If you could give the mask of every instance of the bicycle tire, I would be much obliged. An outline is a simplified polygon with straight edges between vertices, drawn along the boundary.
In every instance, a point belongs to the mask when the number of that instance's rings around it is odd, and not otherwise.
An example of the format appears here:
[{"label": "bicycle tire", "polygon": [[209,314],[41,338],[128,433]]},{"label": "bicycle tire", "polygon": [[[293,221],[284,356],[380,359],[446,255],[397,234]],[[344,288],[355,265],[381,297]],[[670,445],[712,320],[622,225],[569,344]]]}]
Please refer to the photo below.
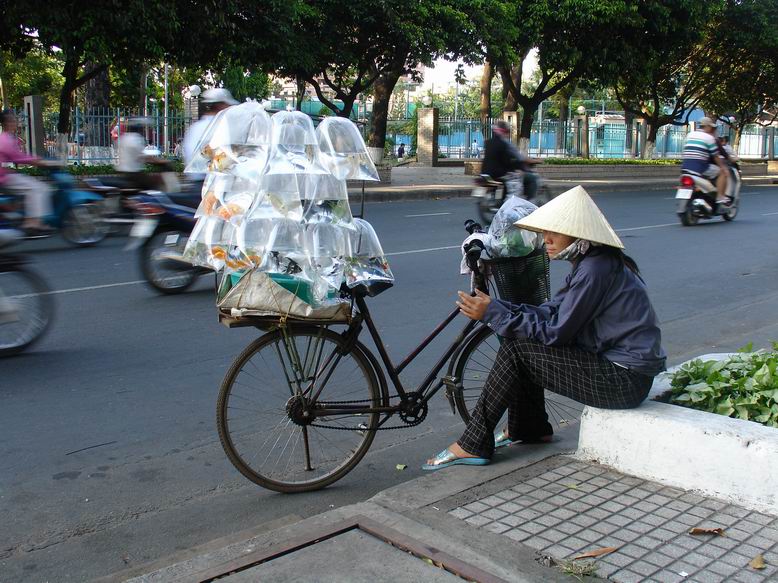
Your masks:
[{"label": "bicycle tire", "polygon": [[[7,344],[3,343],[4,331],[3,326],[15,326],[15,323],[0,324],[0,357],[5,357],[17,354],[29,348],[40,340],[48,330],[54,317],[54,304],[47,285],[43,279],[36,273],[21,265],[2,265],[0,269],[0,289],[3,288],[3,275],[7,274],[20,276],[24,285],[30,290],[20,296],[24,299],[34,298],[37,302],[37,306],[27,307],[22,310],[24,318],[21,323],[28,322],[35,326],[29,333],[17,336],[16,340]],[[6,286],[6,293],[10,287]]]},{"label": "bicycle tire", "polygon": [[[482,391],[488,375],[492,368],[495,356],[499,347],[499,339],[490,328],[483,326],[475,331],[469,338],[465,347],[459,354],[454,370],[454,375],[461,385],[461,389],[455,392],[455,404],[460,416],[465,423],[469,423],[471,411]],[[546,410],[551,424],[555,432],[576,423],[580,418],[583,405],[567,398],[545,390]]]},{"label": "bicycle tire", "polygon": [[[366,454],[374,438],[379,419],[378,413],[341,416],[349,425],[341,429],[328,429],[319,427],[334,423],[340,425],[338,417],[317,419],[305,429],[293,421],[290,403],[299,398],[301,382],[292,393],[290,378],[299,378],[294,368],[286,369],[293,359],[287,346],[292,342],[308,339],[305,357],[301,357],[297,348],[297,362],[304,362],[301,376],[310,380],[307,368],[309,362],[317,361],[316,370],[327,359],[321,355],[330,351],[343,351],[345,345],[342,336],[324,327],[300,325],[269,332],[249,344],[231,365],[220,388],[217,406],[217,427],[221,443],[230,461],[243,476],[264,488],[283,493],[293,493],[317,490],[332,484],[350,472]],[[239,427],[230,416],[231,399],[238,397],[235,392],[241,373],[258,353],[268,368],[266,375],[254,365],[261,377],[254,377],[265,392],[271,391],[273,371],[280,367],[284,369],[285,399],[269,404],[267,412],[263,411],[259,415],[278,417],[280,421],[268,430],[270,437],[265,439],[265,444],[278,433],[279,437],[269,449],[264,447],[265,461],[277,457],[276,466],[284,456],[295,431],[299,433],[288,453],[284,470],[289,472],[288,476],[274,474],[268,469],[253,467],[259,448],[250,463],[237,443]],[[360,400],[367,406],[378,407],[381,403],[379,385],[365,346],[358,342],[330,368],[323,369],[328,373],[326,385],[317,402],[335,401]],[[297,479],[301,472],[316,471],[320,468],[306,469],[303,464],[290,468],[291,460],[300,453],[311,456],[309,466],[320,463],[330,465],[334,462],[325,456],[323,442],[334,447],[337,440],[347,440],[355,436],[356,445],[340,460],[336,460],[332,468],[316,475]],[[334,393],[348,383],[336,375],[346,364],[346,357],[355,363],[357,394],[338,395]],[[314,347],[313,355],[309,354],[312,338],[321,338],[331,346],[327,349]],[[274,347],[279,358],[271,366],[263,352],[268,347]],[[275,451],[285,433],[290,433],[281,452]],[[314,461],[316,440],[322,437],[319,449],[321,456]],[[337,386],[330,390],[329,379]],[[263,396],[263,403],[254,403],[261,406],[268,400]],[[297,445],[302,445],[302,451],[297,451]],[[304,443],[299,444],[301,435]]]}]

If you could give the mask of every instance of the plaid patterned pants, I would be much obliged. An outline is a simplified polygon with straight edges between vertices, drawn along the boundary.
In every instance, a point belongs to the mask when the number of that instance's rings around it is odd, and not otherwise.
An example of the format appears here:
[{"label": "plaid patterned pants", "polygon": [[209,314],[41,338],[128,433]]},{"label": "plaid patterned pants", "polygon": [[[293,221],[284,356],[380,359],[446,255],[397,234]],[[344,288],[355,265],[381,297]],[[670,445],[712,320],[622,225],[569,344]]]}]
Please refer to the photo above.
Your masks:
[{"label": "plaid patterned pants", "polygon": [[494,430],[508,408],[508,432],[513,441],[534,441],[553,433],[545,408],[544,388],[589,406],[608,409],[625,409],[635,407],[646,399],[654,378],[617,366],[604,358],[576,347],[551,347],[528,339],[503,339],[491,371],[465,431],[458,443],[466,451],[480,457],[490,458],[494,451]]}]

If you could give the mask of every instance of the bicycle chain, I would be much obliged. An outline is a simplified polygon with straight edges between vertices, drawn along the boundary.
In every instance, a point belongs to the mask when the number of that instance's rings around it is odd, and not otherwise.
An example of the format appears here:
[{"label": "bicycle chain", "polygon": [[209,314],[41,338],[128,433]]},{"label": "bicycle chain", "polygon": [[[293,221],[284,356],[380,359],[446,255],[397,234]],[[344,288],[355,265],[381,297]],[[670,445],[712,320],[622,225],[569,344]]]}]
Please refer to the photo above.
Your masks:
[{"label": "bicycle chain", "polygon": [[[415,422],[407,422],[403,425],[384,427],[383,426],[375,428],[374,431],[385,430],[403,429],[409,427],[413,427],[422,423],[426,418],[427,411],[425,409],[424,412]],[[365,403],[371,403],[373,399],[365,399],[361,400],[341,401],[331,401],[321,402],[322,404],[329,405],[339,405]],[[315,423],[310,423],[311,427],[323,428],[347,431],[364,431],[368,428],[363,429],[359,428],[352,428],[337,426],[320,425]],[[399,394],[390,398],[389,400],[396,397],[399,398]]]}]

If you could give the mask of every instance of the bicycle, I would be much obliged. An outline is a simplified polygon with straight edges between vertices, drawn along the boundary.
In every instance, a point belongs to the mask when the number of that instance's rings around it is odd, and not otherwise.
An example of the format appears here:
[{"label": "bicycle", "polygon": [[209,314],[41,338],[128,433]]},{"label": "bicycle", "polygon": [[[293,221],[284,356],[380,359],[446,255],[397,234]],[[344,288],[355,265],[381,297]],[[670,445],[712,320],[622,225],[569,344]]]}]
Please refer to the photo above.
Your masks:
[{"label": "bicycle", "polygon": [[[488,326],[470,319],[415,390],[406,390],[399,375],[458,315],[459,309],[455,309],[398,365],[394,366],[369,311],[366,300],[390,286],[373,287],[369,283],[345,290],[357,310],[344,332],[336,333],[324,322],[272,322],[258,317],[233,324],[271,330],[249,344],[231,365],[221,385],[217,405],[217,424],[220,440],[231,463],[249,480],[267,489],[287,493],[310,491],[326,487],[349,473],[367,453],[377,431],[416,426],[425,420],[430,399],[443,387],[452,411],[467,422],[474,404],[481,392],[500,343]],[[519,264],[514,261],[514,272],[522,271],[526,280],[524,296],[513,300],[539,304],[549,297],[549,261],[544,250],[538,250]],[[556,395],[547,397],[547,409],[550,423],[557,429],[580,417],[581,405]],[[473,288],[488,292],[488,281],[477,265],[483,246],[474,244],[466,251],[467,261],[474,274]],[[365,326],[378,349],[380,360],[358,339]],[[397,394],[389,395],[387,374]],[[396,415],[402,425],[387,425]],[[261,387],[258,401],[252,391]],[[448,363],[446,375],[438,376]],[[277,401],[269,402],[271,390]]]}]

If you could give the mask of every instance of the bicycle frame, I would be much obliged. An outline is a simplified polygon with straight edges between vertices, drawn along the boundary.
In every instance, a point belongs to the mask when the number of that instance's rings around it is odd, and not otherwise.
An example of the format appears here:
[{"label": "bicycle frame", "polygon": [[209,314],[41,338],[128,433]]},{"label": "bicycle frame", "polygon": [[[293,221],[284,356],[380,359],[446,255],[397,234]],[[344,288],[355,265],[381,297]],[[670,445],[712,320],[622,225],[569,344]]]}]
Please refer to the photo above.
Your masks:
[{"label": "bicycle frame", "polygon": [[[378,407],[342,404],[332,408],[324,404],[316,403],[316,413],[323,412],[329,415],[344,415],[360,413],[376,413],[387,415],[379,421],[379,427],[389,419],[393,414],[415,408],[427,403],[446,383],[447,378],[439,378],[437,384],[432,384],[450,359],[463,345],[463,341],[480,324],[476,321],[470,320],[448,347],[415,391],[407,392],[399,375],[459,314],[459,308],[454,309],[397,367],[393,364],[367,306],[364,296],[354,297],[359,313],[358,318],[343,335],[348,339],[347,345],[356,341],[361,331],[362,323],[366,324],[369,333],[377,348],[384,367],[401,401],[395,405],[386,404]],[[338,361],[340,357],[333,354],[320,366],[320,371],[327,370],[334,356]],[[314,404],[329,378],[328,374],[312,398]],[[303,393],[308,393],[313,387],[315,380]],[[337,366],[337,360],[330,369]],[[314,379],[319,377],[318,371]]]}]

